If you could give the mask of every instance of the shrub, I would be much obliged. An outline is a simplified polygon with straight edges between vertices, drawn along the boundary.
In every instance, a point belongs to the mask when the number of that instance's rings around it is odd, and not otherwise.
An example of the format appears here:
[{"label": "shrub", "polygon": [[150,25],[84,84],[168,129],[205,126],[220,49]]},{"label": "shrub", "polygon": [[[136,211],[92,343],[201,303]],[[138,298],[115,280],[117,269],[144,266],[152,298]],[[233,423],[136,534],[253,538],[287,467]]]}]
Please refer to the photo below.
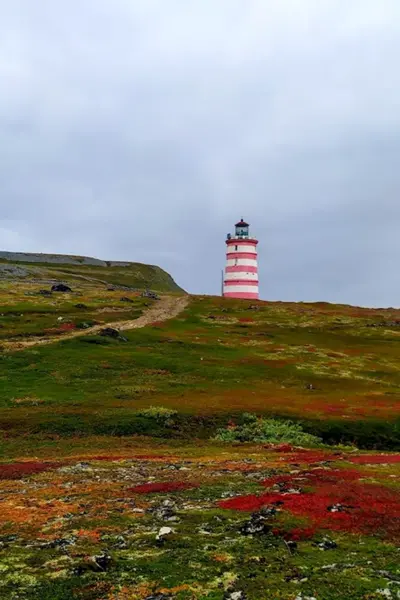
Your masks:
[{"label": "shrub", "polygon": [[300,424],[287,420],[282,420],[259,418],[256,415],[245,413],[240,424],[235,426],[230,425],[227,429],[218,429],[215,439],[219,441],[228,442],[242,442],[265,443],[280,444],[285,443],[300,446],[316,446],[321,444],[320,438],[304,432]]},{"label": "shrub", "polygon": [[177,411],[160,406],[151,406],[148,408],[137,411],[136,416],[148,418],[156,420],[159,424],[168,425],[173,425],[173,417],[177,415]]}]

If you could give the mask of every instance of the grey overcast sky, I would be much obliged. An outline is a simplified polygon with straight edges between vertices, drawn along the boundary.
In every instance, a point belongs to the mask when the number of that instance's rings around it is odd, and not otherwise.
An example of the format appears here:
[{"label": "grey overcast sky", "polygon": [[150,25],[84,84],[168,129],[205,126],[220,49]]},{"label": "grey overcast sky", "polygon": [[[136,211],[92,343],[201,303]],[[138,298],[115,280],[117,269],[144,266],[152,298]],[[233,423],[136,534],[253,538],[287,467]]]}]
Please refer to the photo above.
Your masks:
[{"label": "grey overcast sky", "polygon": [[374,306],[400,306],[400,0],[0,0],[0,248],[4,250],[84,254],[106,259],[131,260],[161,265],[189,292],[219,294],[225,247],[224,238],[238,218],[245,216],[259,240],[260,288],[262,299],[333,301]]}]

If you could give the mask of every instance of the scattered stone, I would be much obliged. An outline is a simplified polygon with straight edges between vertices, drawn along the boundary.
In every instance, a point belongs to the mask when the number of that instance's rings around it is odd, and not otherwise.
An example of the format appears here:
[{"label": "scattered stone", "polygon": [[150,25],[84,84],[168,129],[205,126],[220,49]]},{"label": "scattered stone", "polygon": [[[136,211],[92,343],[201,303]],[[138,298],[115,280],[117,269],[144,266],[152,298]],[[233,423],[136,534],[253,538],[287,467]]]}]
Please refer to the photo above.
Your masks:
[{"label": "scattered stone", "polygon": [[42,289],[38,291],[38,294],[46,297],[50,297],[52,296],[52,292],[53,291]]},{"label": "scattered stone", "polygon": [[154,515],[157,518],[164,521],[169,521],[174,522],[179,521],[179,517],[176,514],[175,508],[176,508],[175,504],[170,500],[167,499],[159,506],[149,508],[147,512]]},{"label": "scattered stone", "polygon": [[121,302],[134,303],[134,302],[131,298],[124,296],[120,298],[120,300]]},{"label": "scattered stone", "polygon": [[381,327],[399,327],[400,325],[400,320],[395,320],[397,321],[385,321],[374,323],[368,323],[367,322],[366,327],[374,327],[372,328]]},{"label": "scattered stone", "polygon": [[164,541],[166,538],[174,533],[174,531],[172,528],[168,527],[161,527],[156,537],[156,540],[159,541]]},{"label": "scattered stone", "polygon": [[298,546],[296,541],[292,540],[285,540],[285,544],[290,553],[290,554],[294,554],[297,550],[297,548]]},{"label": "scattered stone", "polygon": [[246,600],[246,596],[243,591],[235,591],[233,592],[226,592],[224,595],[224,600]]},{"label": "scattered stone", "polygon": [[386,589],[377,589],[376,592],[378,594],[384,597],[384,598],[391,599],[393,598],[391,591],[389,588],[384,588]]},{"label": "scattered stone", "polygon": [[76,326],[80,329],[88,329],[92,327],[93,325],[87,322],[81,322]]},{"label": "scattered stone", "polygon": [[321,567],[321,570],[335,570],[337,567],[337,563],[333,563],[331,564],[325,565]]},{"label": "scattered stone", "polygon": [[89,571],[96,572],[105,572],[113,562],[111,556],[107,552],[103,552],[102,554],[89,557],[83,562],[77,566],[74,570],[74,574],[80,576]]},{"label": "scattered stone", "polygon": [[76,544],[77,538],[74,536],[67,538],[57,538],[53,540],[46,542],[41,542],[38,547],[41,549],[55,549],[53,548],[64,550],[68,547]]},{"label": "scattered stone", "polygon": [[85,304],[81,303],[79,303],[75,305],[75,308],[85,310],[83,309],[88,309],[88,308]]},{"label": "scattered stone", "polygon": [[93,470],[90,464],[84,462],[80,462],[75,465],[62,467],[58,470],[63,473],[80,473],[86,471],[91,471]]},{"label": "scattered stone", "polygon": [[325,537],[321,542],[315,544],[317,547],[324,551],[333,549],[337,548],[337,543],[329,538]]},{"label": "scattered stone", "polygon": [[141,296],[144,297],[157,300],[160,300],[160,297],[154,292],[150,290],[144,290],[146,291],[142,292]]},{"label": "scattered stone", "polygon": [[240,528],[240,533],[243,535],[266,534],[270,531],[271,527],[269,523],[269,519],[275,516],[276,512],[276,508],[264,508],[260,512],[252,514],[250,519],[243,524]]},{"label": "scattered stone", "polygon": [[114,547],[120,549],[124,549],[128,548],[128,546],[127,542],[123,536],[121,535],[115,539]]},{"label": "scattered stone", "polygon": [[72,289],[68,286],[62,283],[58,283],[60,284],[54,284],[51,289],[52,292],[72,292]]},{"label": "scattered stone", "polygon": [[117,340],[126,342],[128,341],[126,337],[122,336],[120,332],[117,330],[110,327],[106,327],[99,332],[99,335],[105,337],[110,337]]},{"label": "scattered stone", "polygon": [[335,504],[334,504],[327,507],[327,510],[330,512],[348,512],[348,509],[354,508],[354,507],[347,505],[343,505],[339,503]]},{"label": "scattered stone", "polygon": [[93,556],[92,558],[94,565],[98,566],[100,571],[106,571],[111,564],[112,563],[112,559],[110,555],[106,552],[101,553],[103,554]]}]

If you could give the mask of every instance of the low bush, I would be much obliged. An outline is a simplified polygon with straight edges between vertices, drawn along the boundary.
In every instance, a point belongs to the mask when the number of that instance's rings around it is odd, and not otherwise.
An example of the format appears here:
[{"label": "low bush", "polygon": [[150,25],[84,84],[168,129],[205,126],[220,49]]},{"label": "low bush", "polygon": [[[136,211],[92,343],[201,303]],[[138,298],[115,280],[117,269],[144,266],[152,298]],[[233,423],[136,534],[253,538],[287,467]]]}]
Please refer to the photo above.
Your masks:
[{"label": "low bush", "polygon": [[144,417],[154,419],[158,421],[165,422],[170,420],[177,415],[177,411],[160,406],[150,406],[149,408],[143,409],[136,412],[136,416]]},{"label": "low bush", "polygon": [[232,424],[226,428],[218,430],[214,439],[225,442],[246,442],[263,443],[280,444],[285,443],[300,446],[317,446],[321,444],[321,439],[309,433],[305,433],[300,424],[287,420],[283,420],[260,418],[253,414],[244,413],[240,423],[236,425]]}]

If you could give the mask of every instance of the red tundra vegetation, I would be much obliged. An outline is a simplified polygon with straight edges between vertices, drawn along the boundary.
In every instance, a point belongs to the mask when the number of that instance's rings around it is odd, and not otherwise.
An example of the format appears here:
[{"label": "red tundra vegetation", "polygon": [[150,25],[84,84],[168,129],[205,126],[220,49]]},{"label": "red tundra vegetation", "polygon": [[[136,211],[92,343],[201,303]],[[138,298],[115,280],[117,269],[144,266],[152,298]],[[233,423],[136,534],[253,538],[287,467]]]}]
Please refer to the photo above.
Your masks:
[{"label": "red tundra vegetation", "polygon": [[0,480],[7,480],[20,479],[25,476],[39,473],[59,467],[61,465],[55,462],[40,462],[28,461],[26,462],[18,462],[6,464],[0,464]]},{"label": "red tundra vegetation", "polygon": [[[223,508],[244,511],[256,511],[267,505],[273,505],[296,516],[309,518],[311,528],[345,531],[353,533],[376,534],[395,540],[400,540],[400,496],[398,492],[380,485],[358,481],[364,474],[355,470],[329,469],[319,468],[310,471],[271,477],[262,483],[268,487],[279,486],[279,491],[271,490],[264,494],[243,496],[221,501],[218,505]],[[298,535],[302,535],[299,529]]]},{"label": "red tundra vegetation", "polygon": [[360,464],[393,464],[400,463],[400,454],[376,455],[370,455],[366,454],[364,455],[360,455],[351,457],[346,459],[353,463]]},{"label": "red tundra vegetation", "polygon": [[[309,464],[318,463],[322,462],[327,461],[339,460],[341,457],[341,453],[335,453],[329,452],[322,450],[317,450],[297,449],[287,456],[283,456],[279,459],[284,462],[291,463],[305,463]],[[283,452],[285,450],[280,450]]]}]

